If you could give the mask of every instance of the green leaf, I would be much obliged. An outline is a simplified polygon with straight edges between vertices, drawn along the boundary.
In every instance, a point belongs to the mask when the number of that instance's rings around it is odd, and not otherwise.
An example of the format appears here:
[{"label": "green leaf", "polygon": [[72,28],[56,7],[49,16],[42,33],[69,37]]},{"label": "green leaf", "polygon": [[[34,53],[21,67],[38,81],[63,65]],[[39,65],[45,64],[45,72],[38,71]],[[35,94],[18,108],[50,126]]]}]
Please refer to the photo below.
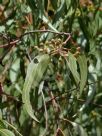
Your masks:
[{"label": "green leaf", "polygon": [[85,55],[82,55],[78,57],[77,60],[79,65],[80,71],[81,80],[80,81],[80,94],[82,94],[82,92],[86,83],[87,79],[88,70],[87,69],[87,60]]},{"label": "green leaf", "polygon": [[82,127],[78,124],[74,122],[71,122],[70,120],[70,122],[72,125],[74,129],[76,134],[78,134],[78,136],[87,136],[87,134],[83,128],[84,127]]},{"label": "green leaf", "polygon": [[27,72],[26,78],[24,84],[22,95],[22,98],[25,108],[27,112],[30,116],[31,117],[36,121],[39,122],[33,113],[33,111],[30,101],[30,91],[33,83],[33,87],[35,87],[39,85],[39,83],[41,80],[46,69],[48,65],[49,60],[49,56],[46,54],[44,55],[39,55],[36,57],[35,57],[33,61],[32,60],[28,67]]},{"label": "green leaf", "polygon": [[[16,129],[12,124],[8,123],[6,120],[2,120],[0,117],[0,121],[6,126],[6,125],[13,129],[15,132],[21,136],[23,135],[21,134],[17,131],[17,127]],[[3,127],[3,129],[4,129],[4,128]]]},{"label": "green leaf", "polygon": [[10,130],[4,129],[0,129],[0,136],[15,136],[14,133],[13,134]]},{"label": "green leaf", "polygon": [[65,0],[66,5],[67,9],[68,9],[71,3],[71,0]]},{"label": "green leaf", "polygon": [[20,59],[18,57],[13,63],[10,70],[10,78],[11,82],[15,82],[16,81],[19,70],[20,66]]},{"label": "green leaf", "polygon": [[51,29],[56,32],[57,32],[59,31],[55,28],[54,27],[44,15],[42,17],[38,17],[41,18],[46,24],[47,22],[47,24],[49,27]]},{"label": "green leaf", "polygon": [[50,1],[52,6],[56,11],[57,7],[58,1],[53,0]]},{"label": "green leaf", "polygon": [[62,0],[60,6],[57,10],[54,18],[54,22],[59,22],[60,23],[59,19],[63,16],[65,7],[65,0]]},{"label": "green leaf", "polygon": [[68,58],[67,63],[70,70],[75,80],[76,84],[78,84],[80,80],[78,71],[77,70],[77,61],[75,57],[74,57],[72,53],[69,52],[68,54]]},{"label": "green leaf", "polygon": [[5,26],[0,26],[0,33],[4,31],[5,31]]},{"label": "green leaf", "polygon": [[5,128],[5,126],[2,120],[0,118],[0,129],[3,128]]}]

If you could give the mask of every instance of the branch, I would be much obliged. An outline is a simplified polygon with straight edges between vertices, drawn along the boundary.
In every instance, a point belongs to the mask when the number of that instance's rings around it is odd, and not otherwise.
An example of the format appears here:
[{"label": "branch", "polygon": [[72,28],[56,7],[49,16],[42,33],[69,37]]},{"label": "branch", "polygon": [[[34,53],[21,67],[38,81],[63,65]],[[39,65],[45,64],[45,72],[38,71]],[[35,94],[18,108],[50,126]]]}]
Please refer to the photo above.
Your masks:
[{"label": "branch", "polygon": [[21,40],[19,39],[15,39],[17,40],[11,41],[10,42],[6,44],[0,45],[0,48],[7,48],[9,46],[14,46],[16,44]]},{"label": "branch", "polygon": [[57,32],[50,30],[32,30],[34,31],[30,31],[23,34],[15,40],[14,41],[10,41],[10,42],[6,44],[0,45],[0,48],[5,48],[11,45],[12,45],[12,46],[16,44],[20,41],[21,41],[22,38],[27,35],[35,33],[43,33],[48,32],[60,35],[66,35],[67,37],[67,39],[63,42],[63,46],[64,45],[68,42],[71,37],[71,34],[70,33],[62,32]]}]

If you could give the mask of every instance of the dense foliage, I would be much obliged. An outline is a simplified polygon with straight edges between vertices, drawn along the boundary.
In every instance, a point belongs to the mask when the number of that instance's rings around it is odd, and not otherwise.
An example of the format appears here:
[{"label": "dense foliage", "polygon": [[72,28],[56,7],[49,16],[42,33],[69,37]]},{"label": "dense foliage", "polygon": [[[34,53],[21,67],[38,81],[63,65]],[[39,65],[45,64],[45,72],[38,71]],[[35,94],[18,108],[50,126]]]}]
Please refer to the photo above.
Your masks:
[{"label": "dense foliage", "polygon": [[101,136],[102,134],[102,68],[102,4],[101,0],[0,0],[0,136],[66,136]]}]

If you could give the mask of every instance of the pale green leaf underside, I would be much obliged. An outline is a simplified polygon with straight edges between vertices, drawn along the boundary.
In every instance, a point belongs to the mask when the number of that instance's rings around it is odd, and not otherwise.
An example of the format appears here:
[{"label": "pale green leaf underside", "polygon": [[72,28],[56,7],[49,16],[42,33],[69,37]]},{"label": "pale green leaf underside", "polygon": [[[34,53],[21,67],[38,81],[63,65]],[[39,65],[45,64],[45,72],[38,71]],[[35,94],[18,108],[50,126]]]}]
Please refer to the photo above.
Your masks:
[{"label": "pale green leaf underside", "polygon": [[39,55],[34,59],[36,60],[34,64],[34,60],[32,60],[28,67],[27,72],[26,78],[24,83],[22,95],[22,99],[26,110],[27,112],[30,116],[32,118],[36,121],[39,122],[37,118],[35,117],[30,101],[30,91],[33,83],[33,87],[35,87],[39,85],[39,83],[41,80],[46,69],[48,65],[49,60],[49,56],[46,54],[44,55]]}]

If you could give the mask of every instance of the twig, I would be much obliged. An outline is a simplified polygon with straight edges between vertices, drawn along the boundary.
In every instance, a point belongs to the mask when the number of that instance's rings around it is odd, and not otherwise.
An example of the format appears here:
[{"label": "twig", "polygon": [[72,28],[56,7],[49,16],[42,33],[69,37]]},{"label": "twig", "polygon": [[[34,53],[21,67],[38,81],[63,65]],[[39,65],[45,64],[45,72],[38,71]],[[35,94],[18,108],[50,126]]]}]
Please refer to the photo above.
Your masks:
[{"label": "twig", "polygon": [[[67,98],[69,97],[67,96],[66,95],[71,92],[75,90],[78,90],[79,89],[78,85],[76,88],[71,89],[66,92],[60,94],[56,96],[51,97],[51,99],[46,102],[47,107],[49,104],[50,103],[54,100],[54,101],[57,100],[59,101],[61,98],[61,100],[65,100],[66,96]],[[91,104],[98,107],[98,108],[102,108],[102,105],[94,103],[89,103]],[[79,99],[75,99],[80,102],[85,102],[87,100]],[[97,83],[98,82],[100,81],[95,81],[97,82],[87,84],[86,86]],[[38,111],[42,110],[42,108],[44,107],[42,107],[37,110]],[[73,99],[71,98],[70,98],[69,99]],[[62,96],[63,95],[65,96]]]},{"label": "twig", "polygon": [[10,42],[6,44],[0,45],[0,48],[6,48],[11,45],[12,46],[13,46],[19,42],[20,40],[21,39],[17,39],[15,40]]},{"label": "twig", "polygon": [[67,39],[61,44],[65,45],[71,37],[71,34],[70,33],[62,32],[57,32],[50,30],[32,30],[34,31],[30,31],[23,34],[15,40],[3,45],[0,45],[0,48],[5,48],[9,46],[10,45],[14,46],[12,45],[19,43],[17,42],[21,41],[22,38],[27,35],[35,33],[43,33],[48,32],[60,35],[64,35],[68,36]]},{"label": "twig", "polygon": [[60,110],[59,106],[56,101],[56,99],[57,95],[56,98],[53,94],[51,90],[47,91],[49,92],[49,95],[51,99],[50,98],[50,102],[52,102],[53,110],[54,108],[55,113],[58,113]]},{"label": "twig", "polygon": [[40,33],[38,32],[43,33],[48,32],[60,35],[64,35],[68,36],[66,40],[62,43],[64,45],[68,42],[71,37],[71,33],[61,32],[57,32],[50,30],[35,30],[27,32],[22,35],[21,36],[20,38],[24,37],[26,35],[36,33]]},{"label": "twig", "polygon": [[24,37],[26,35],[36,33],[40,33],[38,32],[43,33],[48,32],[60,35],[64,35],[68,36],[72,35],[70,33],[62,32],[57,32],[50,30],[46,29],[48,30],[35,30],[27,32],[20,36],[20,38]]}]

